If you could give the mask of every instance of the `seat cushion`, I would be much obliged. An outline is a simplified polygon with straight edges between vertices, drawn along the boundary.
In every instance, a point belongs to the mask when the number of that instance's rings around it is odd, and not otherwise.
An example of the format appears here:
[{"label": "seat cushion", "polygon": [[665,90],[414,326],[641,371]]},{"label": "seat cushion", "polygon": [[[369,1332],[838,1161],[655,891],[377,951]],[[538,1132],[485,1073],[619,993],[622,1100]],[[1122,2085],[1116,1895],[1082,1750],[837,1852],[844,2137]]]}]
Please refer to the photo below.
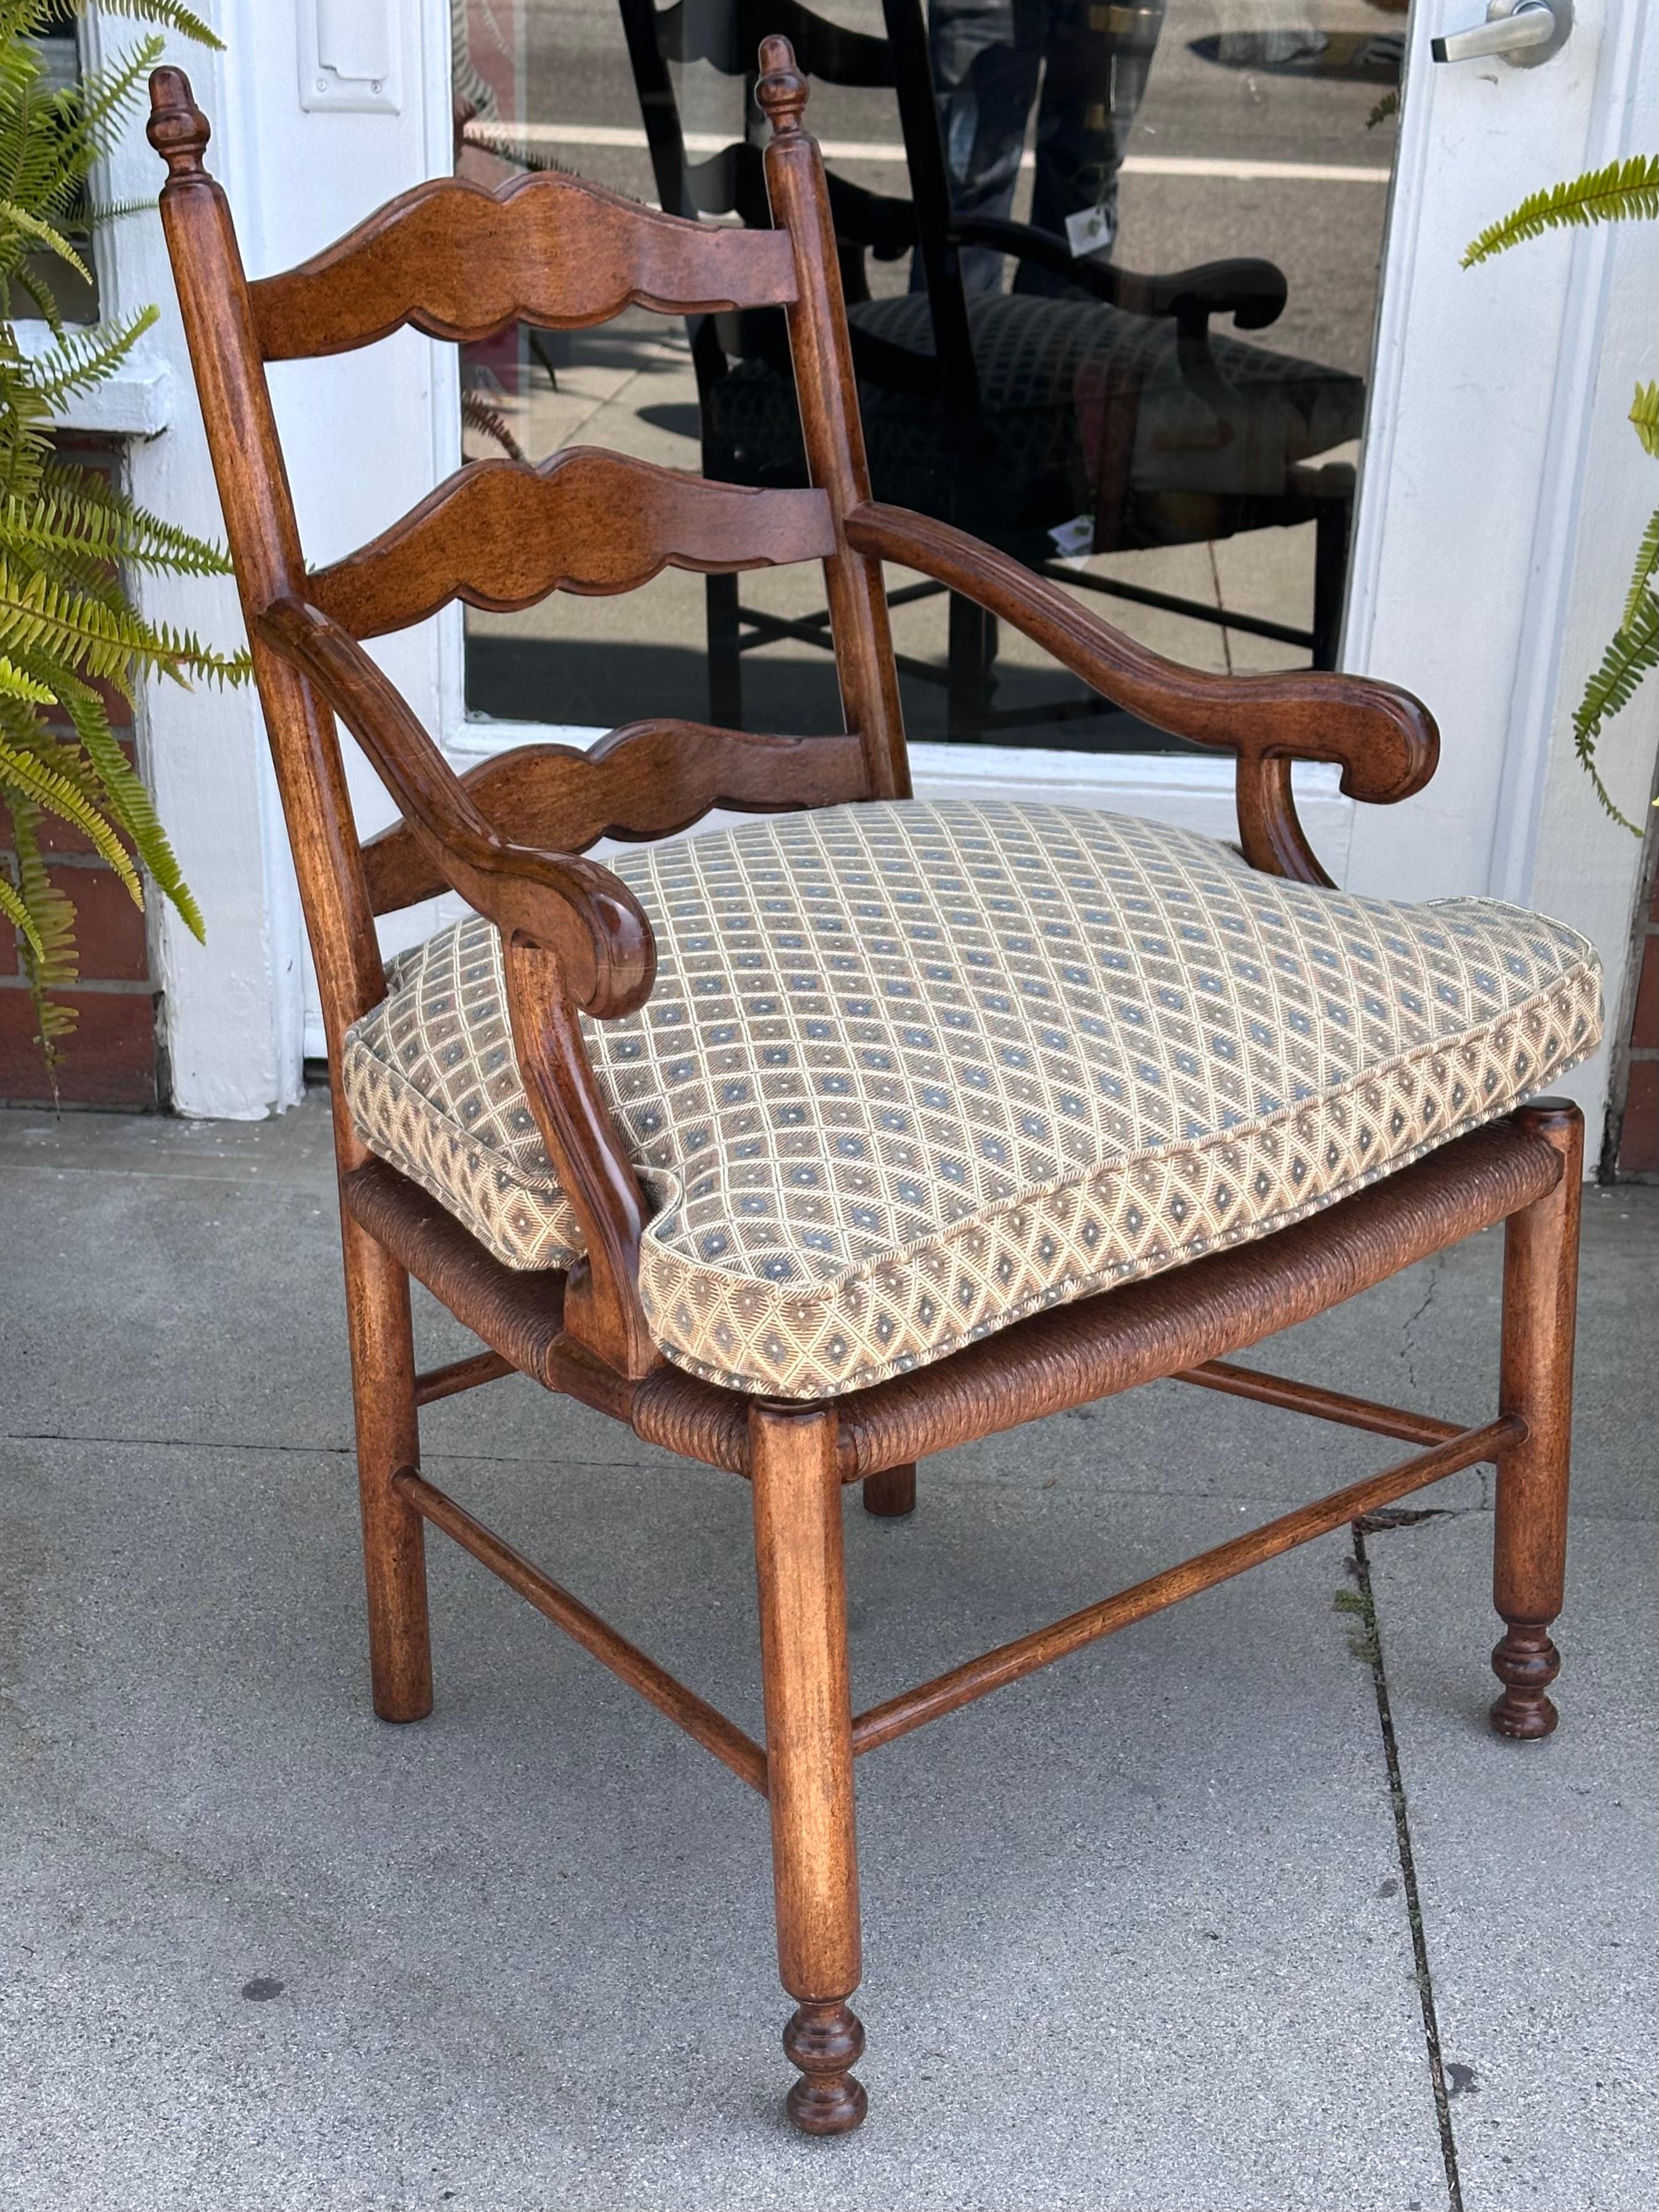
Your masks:
[{"label": "seat cushion", "polygon": [[[1535,1093],[1595,1046],[1601,1025],[1597,962],[1590,945],[1560,923],[1487,899],[1400,905],[1258,875],[1222,843],[1140,819],[1032,804],[901,801],[784,816],[626,853],[613,864],[639,896],[658,940],[658,981],[639,1013],[586,1029],[598,1079],[656,1207],[643,1249],[639,1291],[654,1336],[673,1362],[736,1389],[805,1400],[838,1394],[938,1358],[1025,1315],[1275,1231]],[[368,1146],[432,1194],[511,1268],[566,1267],[580,1243],[527,1101],[510,1041],[497,933],[478,918],[443,931],[394,964],[389,996],[347,1032],[341,1073],[354,1121]]]}]

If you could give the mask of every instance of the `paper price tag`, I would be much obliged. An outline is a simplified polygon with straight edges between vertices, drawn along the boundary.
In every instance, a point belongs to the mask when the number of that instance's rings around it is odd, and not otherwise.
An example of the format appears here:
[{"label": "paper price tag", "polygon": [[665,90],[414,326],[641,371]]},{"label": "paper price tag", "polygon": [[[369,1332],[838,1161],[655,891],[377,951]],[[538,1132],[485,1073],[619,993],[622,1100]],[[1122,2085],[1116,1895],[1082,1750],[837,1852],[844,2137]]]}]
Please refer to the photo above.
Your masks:
[{"label": "paper price tag", "polygon": [[1048,534],[1060,561],[1081,565],[1086,564],[1092,552],[1095,532],[1095,516],[1091,514],[1079,515],[1063,524],[1052,527]]},{"label": "paper price tag", "polygon": [[1066,216],[1064,225],[1067,240],[1074,258],[1079,258],[1111,246],[1113,239],[1113,225],[1106,208],[1098,205]]}]

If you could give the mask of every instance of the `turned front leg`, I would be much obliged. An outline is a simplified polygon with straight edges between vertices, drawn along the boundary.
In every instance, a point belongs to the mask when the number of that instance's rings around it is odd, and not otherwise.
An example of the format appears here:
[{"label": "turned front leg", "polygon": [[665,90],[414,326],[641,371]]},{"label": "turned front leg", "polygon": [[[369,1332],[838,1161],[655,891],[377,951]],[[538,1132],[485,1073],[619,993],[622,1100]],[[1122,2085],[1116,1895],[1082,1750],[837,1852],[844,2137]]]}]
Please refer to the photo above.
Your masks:
[{"label": "turned front leg", "polygon": [[1559,1717],[1546,1691],[1559,1670],[1559,1656],[1548,1632],[1561,1607],[1564,1587],[1583,1138],[1582,1114],[1570,1101],[1534,1100],[1514,1117],[1523,1127],[1545,1138],[1561,1155],[1562,1179],[1554,1189],[1510,1218],[1506,1230],[1500,1407],[1526,1421],[1528,1435],[1498,1459],[1495,1525],[1493,1602],[1506,1628],[1492,1655],[1493,1669],[1505,1687],[1490,1711],[1493,1729],[1511,1739],[1539,1739],[1554,1730]]},{"label": "turned front leg", "polygon": [[838,1427],[833,1411],[791,1414],[756,1408],[750,1413],[753,1489],[778,1959],[781,1980],[798,2007],[784,2031],[784,2050],[802,2075],[787,2096],[788,2116],[805,2133],[837,2134],[856,2128],[866,2114],[866,2092],[850,2070],[863,2050],[863,2028],[847,2002],[862,1977]]}]

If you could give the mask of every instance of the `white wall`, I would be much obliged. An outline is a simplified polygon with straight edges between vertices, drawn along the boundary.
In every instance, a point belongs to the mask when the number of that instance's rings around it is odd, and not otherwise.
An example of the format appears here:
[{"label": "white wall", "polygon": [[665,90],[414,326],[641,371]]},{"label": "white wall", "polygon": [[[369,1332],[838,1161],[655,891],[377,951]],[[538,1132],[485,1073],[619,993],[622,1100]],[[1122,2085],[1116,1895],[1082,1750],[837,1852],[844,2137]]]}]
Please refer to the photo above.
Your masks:
[{"label": "white wall", "polygon": [[[253,693],[183,692],[168,684],[151,686],[145,700],[146,767],[163,818],[207,921],[208,945],[203,949],[158,901],[152,926],[175,1106],[185,1114],[253,1119],[294,1103],[300,1092],[303,1011],[303,930],[258,708]],[[186,70],[214,131],[207,161],[229,193],[247,269],[255,276],[285,267],[323,246],[393,191],[444,168],[449,155],[448,29],[435,50],[427,31],[428,7],[396,5],[403,105],[400,113],[303,112],[298,97],[297,0],[217,0],[204,11],[228,42],[223,56],[176,41],[168,57]],[[271,375],[308,557],[320,563],[346,550],[414,502],[435,482],[433,374],[454,373],[448,351],[408,332],[339,361],[276,366]],[[158,217],[149,214],[125,221],[108,257],[107,295],[117,313],[156,301],[163,311],[148,358],[172,373],[168,427],[131,447],[131,486],[144,503],[210,536],[223,530]],[[229,643],[241,633],[232,586],[145,579],[143,599],[150,615]],[[437,647],[430,630],[391,643],[385,662],[419,711],[437,716]],[[142,117],[111,161],[108,189],[115,198],[155,196],[162,168],[143,140]],[[107,56],[127,49],[140,33],[133,24],[106,15],[93,27]],[[359,761],[352,763],[367,820],[390,813]]]},{"label": "white wall", "polygon": [[[1425,793],[1400,807],[1357,811],[1345,881],[1365,893],[1416,898],[1476,889],[1552,911],[1594,937],[1603,952],[1615,1012],[1634,885],[1637,841],[1603,817],[1571,753],[1571,709],[1617,621],[1636,546],[1659,485],[1624,418],[1637,377],[1651,375],[1659,240],[1650,224],[1544,237],[1467,272],[1459,265],[1467,242],[1535,188],[1654,144],[1658,98],[1652,0],[1577,0],[1577,23],[1564,52],[1536,70],[1493,64],[1430,64],[1428,38],[1479,17],[1474,0],[1418,0],[1373,379],[1372,416],[1357,528],[1345,665],[1405,684],[1429,704],[1442,731],[1442,766]],[[1603,739],[1603,770],[1629,813],[1639,816],[1651,771],[1659,700],[1651,684]],[[1594,1158],[1605,1107],[1607,1048],[1563,1084],[1587,1109]]]}]

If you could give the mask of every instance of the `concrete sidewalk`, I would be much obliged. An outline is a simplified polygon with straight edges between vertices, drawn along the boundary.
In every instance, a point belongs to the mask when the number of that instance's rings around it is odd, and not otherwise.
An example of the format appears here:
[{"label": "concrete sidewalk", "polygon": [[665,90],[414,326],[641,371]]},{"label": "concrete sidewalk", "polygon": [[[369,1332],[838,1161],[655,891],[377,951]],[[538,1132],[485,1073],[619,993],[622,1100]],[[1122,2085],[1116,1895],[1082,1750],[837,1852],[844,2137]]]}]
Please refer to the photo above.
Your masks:
[{"label": "concrete sidewalk", "polygon": [[[369,1709],[327,1118],[319,1101],[259,1127],[0,1114],[0,2209],[13,2212],[451,2207],[467,2212],[719,2212],[832,2202],[846,2211],[1624,2212],[1650,2203],[1654,2160],[1653,1690],[1659,1189],[1588,1194],[1573,1542],[1557,1736],[1517,1747],[1488,1735],[1490,1476],[1474,1469],[1411,1500],[1424,1517],[1309,1546],[873,1756],[859,1768],[871,2118],[851,2142],[811,2145],[785,2130],[764,1809],[741,1785],[440,1537],[430,1540],[437,1709],[419,1728],[384,1728]],[[857,1698],[861,1705],[1381,1463],[1386,1444],[1168,1384],[928,1462],[912,1522],[847,1514]],[[747,1494],[515,1379],[431,1409],[428,1470],[648,1650],[759,1732]],[[1476,1418],[1494,1389],[1500,1237],[1489,1233],[1252,1357],[1357,1391]],[[426,1356],[466,1348],[425,1302]]]}]

